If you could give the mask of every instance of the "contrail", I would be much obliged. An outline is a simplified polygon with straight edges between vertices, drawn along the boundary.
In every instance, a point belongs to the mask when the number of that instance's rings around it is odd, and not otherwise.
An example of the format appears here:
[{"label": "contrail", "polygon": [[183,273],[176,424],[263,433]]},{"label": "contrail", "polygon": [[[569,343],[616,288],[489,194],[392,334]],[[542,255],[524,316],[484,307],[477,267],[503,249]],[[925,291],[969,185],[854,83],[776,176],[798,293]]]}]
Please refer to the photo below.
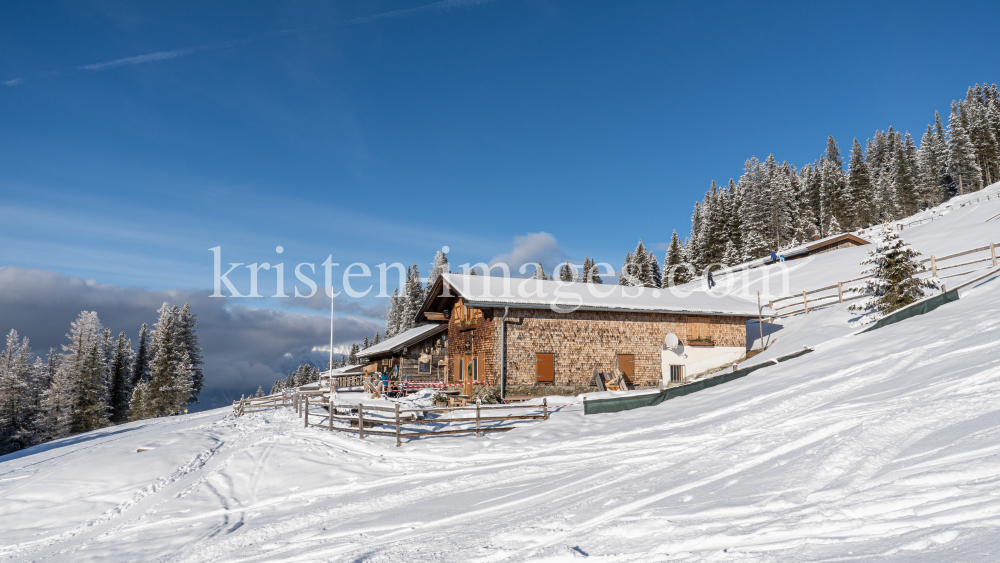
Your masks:
[{"label": "contrail", "polygon": [[[278,31],[254,37],[172,50],[166,50],[56,70],[38,74],[34,77],[53,76],[72,71],[101,71],[127,65],[135,65],[172,59],[203,52],[231,48],[263,40],[303,33],[327,31],[347,26],[364,24],[386,19],[406,17],[432,11],[444,11],[452,8],[469,7],[489,3],[497,0],[443,0],[426,5],[344,20],[323,28],[306,28]],[[13,87],[25,82],[25,78],[15,78],[3,82],[4,86]]]}]

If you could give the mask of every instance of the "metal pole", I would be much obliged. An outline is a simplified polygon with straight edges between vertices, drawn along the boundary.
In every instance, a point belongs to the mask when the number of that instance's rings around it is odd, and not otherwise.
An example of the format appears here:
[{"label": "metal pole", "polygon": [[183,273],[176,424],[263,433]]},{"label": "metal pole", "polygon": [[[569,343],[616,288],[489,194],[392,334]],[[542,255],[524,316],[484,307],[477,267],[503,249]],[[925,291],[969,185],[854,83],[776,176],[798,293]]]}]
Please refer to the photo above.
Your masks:
[{"label": "metal pole", "polygon": [[762,310],[760,297],[760,293],[758,290],[757,294],[758,298],[759,326],[759,330],[761,342],[761,349],[764,350],[764,344],[762,328]]},{"label": "metal pole", "polygon": [[401,447],[400,422],[400,408],[399,403],[395,403],[395,425],[396,435],[397,447]]},{"label": "metal pole", "polygon": [[501,330],[501,367],[500,390],[501,401],[505,400],[507,377],[507,358],[506,339],[507,327],[506,322],[509,311],[509,307],[505,307],[504,315],[502,319]]}]

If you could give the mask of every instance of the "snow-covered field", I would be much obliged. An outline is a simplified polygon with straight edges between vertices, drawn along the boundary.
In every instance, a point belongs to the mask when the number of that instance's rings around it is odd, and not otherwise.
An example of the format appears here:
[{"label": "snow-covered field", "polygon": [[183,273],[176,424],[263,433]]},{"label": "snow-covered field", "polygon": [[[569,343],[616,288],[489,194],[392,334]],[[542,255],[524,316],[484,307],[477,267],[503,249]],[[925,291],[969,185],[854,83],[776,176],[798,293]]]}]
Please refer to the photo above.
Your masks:
[{"label": "snow-covered field", "polygon": [[[394,439],[306,429],[289,408],[234,419],[229,409],[134,423],[84,434],[0,458],[0,561],[567,561],[585,558],[596,561],[1000,561],[1000,275],[965,290],[960,301],[878,331],[850,336],[852,314],[837,306],[785,320],[776,337],[775,355],[809,344],[816,352],[723,385],[644,409],[583,417],[581,406],[563,407],[547,421],[529,421],[509,433],[413,440],[396,449]],[[982,223],[1000,210],[996,197],[984,205],[956,209],[930,223],[904,230],[904,237],[927,255],[957,251],[1000,238],[1000,221]],[[799,291],[852,276],[866,249],[858,247],[803,260],[793,281]]]}]

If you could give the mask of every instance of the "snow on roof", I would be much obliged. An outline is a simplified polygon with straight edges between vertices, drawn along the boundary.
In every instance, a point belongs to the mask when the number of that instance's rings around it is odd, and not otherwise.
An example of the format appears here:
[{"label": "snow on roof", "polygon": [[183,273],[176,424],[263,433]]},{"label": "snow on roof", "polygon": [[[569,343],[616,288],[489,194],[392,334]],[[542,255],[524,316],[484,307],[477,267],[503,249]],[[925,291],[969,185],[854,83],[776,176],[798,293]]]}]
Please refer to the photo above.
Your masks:
[{"label": "snow on roof", "polygon": [[560,281],[510,278],[449,273],[443,276],[448,285],[471,307],[493,307],[516,306],[522,308],[549,308],[557,312],[570,312],[574,310],[602,310],[658,313],[681,313],[747,317],[755,317],[759,314],[756,303],[735,296],[718,294],[713,292],[693,292],[677,287],[659,289]]},{"label": "snow on roof", "polygon": [[339,367],[332,370],[328,370],[321,373],[322,376],[337,375],[358,371],[365,366],[362,364],[355,365],[348,365],[343,367]]},{"label": "snow on roof", "polygon": [[417,342],[438,332],[446,330],[447,325],[443,324],[429,324],[416,327],[363,350],[358,353],[358,357],[369,357],[380,353],[395,352],[415,342]]}]

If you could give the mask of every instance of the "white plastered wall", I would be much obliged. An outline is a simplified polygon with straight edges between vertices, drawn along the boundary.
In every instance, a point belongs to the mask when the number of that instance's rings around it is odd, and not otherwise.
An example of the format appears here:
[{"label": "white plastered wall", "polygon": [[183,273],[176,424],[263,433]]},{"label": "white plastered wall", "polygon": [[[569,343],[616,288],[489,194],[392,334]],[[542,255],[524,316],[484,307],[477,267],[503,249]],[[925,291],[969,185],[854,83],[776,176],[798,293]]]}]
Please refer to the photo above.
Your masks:
[{"label": "white plastered wall", "polygon": [[670,383],[670,365],[685,365],[685,378],[688,379],[700,373],[732,363],[743,357],[746,352],[745,347],[695,346],[687,346],[680,344],[672,350],[663,345],[661,354],[662,362],[662,371],[664,383]]}]

